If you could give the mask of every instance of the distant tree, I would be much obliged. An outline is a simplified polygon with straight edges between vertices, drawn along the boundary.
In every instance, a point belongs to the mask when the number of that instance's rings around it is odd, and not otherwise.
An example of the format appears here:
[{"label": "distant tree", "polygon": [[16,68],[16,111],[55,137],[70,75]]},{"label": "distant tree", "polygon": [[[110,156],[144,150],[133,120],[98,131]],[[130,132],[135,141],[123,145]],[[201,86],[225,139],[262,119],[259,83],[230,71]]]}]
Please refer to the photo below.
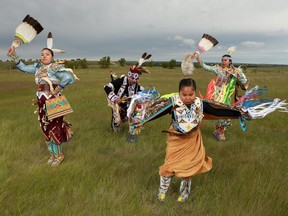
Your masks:
[{"label": "distant tree", "polygon": [[147,66],[149,67],[153,67],[154,65],[154,64],[153,60],[146,62]]},{"label": "distant tree", "polygon": [[162,62],[161,65],[163,68],[168,68],[168,63],[166,62]]},{"label": "distant tree", "polygon": [[242,65],[241,67],[243,70],[245,72],[247,68],[247,65]]},{"label": "distant tree", "polygon": [[118,61],[120,65],[120,66],[124,67],[126,63],[126,62],[125,58],[122,58],[119,60]]},{"label": "distant tree", "polygon": [[86,69],[88,68],[88,63],[86,59],[87,58],[81,59],[77,58],[79,59],[74,60],[76,59],[71,59],[70,61],[66,63],[66,67],[69,68],[75,69],[74,70],[79,68]]},{"label": "distant tree", "polygon": [[106,58],[106,56],[102,58],[101,58],[99,62],[99,65],[103,68],[109,68],[110,64],[110,58],[108,55]]},{"label": "distant tree", "polygon": [[84,59],[80,60],[80,65],[82,69],[87,69],[88,67],[87,61],[85,57]]},{"label": "distant tree", "polygon": [[73,59],[71,59],[71,61],[66,64],[67,69],[68,68],[71,68],[75,70],[76,69],[78,69],[80,64],[78,63],[80,62]]},{"label": "distant tree", "polygon": [[168,68],[170,69],[174,69],[176,66],[176,61],[177,60],[173,59],[169,61],[168,64]]}]

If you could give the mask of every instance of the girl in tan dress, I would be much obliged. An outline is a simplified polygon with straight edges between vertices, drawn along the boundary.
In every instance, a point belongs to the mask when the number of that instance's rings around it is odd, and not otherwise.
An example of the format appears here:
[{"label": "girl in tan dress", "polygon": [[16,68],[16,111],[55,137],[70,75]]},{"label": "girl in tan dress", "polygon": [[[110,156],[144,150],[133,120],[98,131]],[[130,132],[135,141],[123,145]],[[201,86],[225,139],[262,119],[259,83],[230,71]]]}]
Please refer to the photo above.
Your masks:
[{"label": "girl in tan dress", "polygon": [[[180,194],[178,198],[178,202],[184,202],[189,198],[191,187],[191,178],[195,175],[209,171],[212,167],[212,159],[206,155],[201,133],[200,126],[202,119],[208,120],[227,119],[233,119],[242,118],[249,120],[263,117],[267,114],[273,112],[278,109],[284,112],[288,112],[287,105],[284,101],[277,100],[270,104],[264,103],[259,105],[263,106],[260,111],[247,108],[243,105],[244,108],[231,106],[227,104],[220,103],[213,101],[209,101],[196,97],[196,84],[194,80],[190,78],[183,78],[179,84],[179,92],[165,95],[149,104],[145,107],[141,115],[135,115],[136,111],[130,118],[129,135],[133,137],[138,135],[142,129],[143,124],[156,119],[168,113],[172,115],[171,125],[167,131],[168,135],[166,143],[166,154],[164,164],[160,166],[159,170],[160,180],[160,184],[158,192],[158,199],[163,203],[173,175],[181,179],[180,190]],[[137,102],[131,103],[131,110],[136,110]],[[141,100],[138,101],[141,105]],[[262,112],[266,113],[264,116]]]},{"label": "girl in tan dress", "polygon": [[172,105],[170,109],[167,109],[165,113],[169,113],[172,114],[172,123],[167,132],[168,134],[165,161],[163,165],[159,167],[160,185],[158,193],[158,198],[161,202],[165,200],[166,193],[170,184],[172,177],[175,176],[182,179],[180,186],[180,195],[178,198],[178,202],[185,202],[189,196],[191,188],[191,177],[208,171],[212,168],[212,158],[206,156],[205,149],[203,143],[201,131],[199,126],[204,115],[203,112],[209,119],[226,118],[238,118],[241,114],[237,111],[212,107],[212,106],[196,96],[196,84],[194,80],[190,78],[185,78],[180,81],[179,86],[179,93],[171,97]]}]

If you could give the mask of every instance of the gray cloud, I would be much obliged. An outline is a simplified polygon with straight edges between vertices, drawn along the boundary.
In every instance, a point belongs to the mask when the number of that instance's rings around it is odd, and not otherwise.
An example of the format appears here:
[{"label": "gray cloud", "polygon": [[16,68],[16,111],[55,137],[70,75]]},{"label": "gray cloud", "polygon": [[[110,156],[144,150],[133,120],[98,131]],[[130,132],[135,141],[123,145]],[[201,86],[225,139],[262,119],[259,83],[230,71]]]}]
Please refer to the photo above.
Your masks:
[{"label": "gray cloud", "polygon": [[204,61],[219,61],[220,56],[225,53],[230,46],[238,46],[233,58],[238,62],[287,64],[288,54],[288,46],[286,42],[288,34],[288,25],[286,21],[288,17],[288,2],[281,0],[276,0],[264,3],[260,0],[250,1],[246,0],[234,2],[223,0],[216,1],[208,0],[199,1],[181,0],[166,1],[162,0],[127,0],[123,2],[115,0],[98,1],[90,0],[77,1],[35,0],[26,1],[2,0],[0,4],[0,24],[1,28],[0,53],[0,59],[6,59],[6,52],[11,43],[16,27],[28,13],[35,18],[43,25],[44,29],[30,44],[22,46],[16,51],[24,58],[38,58],[40,51],[46,44],[46,38],[49,31],[53,32],[54,40],[54,47],[68,51],[60,58],[77,58],[98,59],[107,55],[116,60],[123,57],[129,60],[137,59],[143,51],[151,52],[154,60],[168,60],[172,59],[180,60],[188,53],[194,51],[203,33],[212,34],[220,42],[217,46],[202,56]]},{"label": "gray cloud", "polygon": [[264,46],[266,45],[262,42],[250,41],[245,41],[240,44],[244,46],[244,47],[251,48],[259,48]]}]

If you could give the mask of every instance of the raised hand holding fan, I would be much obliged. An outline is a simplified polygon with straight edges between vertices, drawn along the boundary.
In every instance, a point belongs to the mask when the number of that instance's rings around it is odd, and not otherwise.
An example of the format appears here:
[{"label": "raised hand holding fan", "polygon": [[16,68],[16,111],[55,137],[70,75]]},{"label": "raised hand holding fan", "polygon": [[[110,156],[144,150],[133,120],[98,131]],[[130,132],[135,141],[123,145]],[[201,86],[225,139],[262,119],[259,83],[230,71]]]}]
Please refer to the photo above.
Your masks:
[{"label": "raised hand holding fan", "polygon": [[32,17],[28,15],[23,19],[23,20],[21,24],[17,26],[16,30],[15,31],[15,35],[12,44],[13,48],[14,46],[15,48],[27,43],[31,42],[35,37],[38,34],[43,30],[43,28],[39,22]]}]

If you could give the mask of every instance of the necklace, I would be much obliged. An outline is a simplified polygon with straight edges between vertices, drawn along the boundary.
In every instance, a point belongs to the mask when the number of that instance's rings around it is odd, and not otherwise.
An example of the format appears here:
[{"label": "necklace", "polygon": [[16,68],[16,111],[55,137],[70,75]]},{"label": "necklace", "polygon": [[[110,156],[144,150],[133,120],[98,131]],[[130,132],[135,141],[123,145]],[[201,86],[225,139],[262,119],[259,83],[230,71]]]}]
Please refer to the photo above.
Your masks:
[{"label": "necklace", "polygon": [[36,76],[40,78],[47,77],[48,75],[48,71],[51,65],[51,64],[47,65],[42,65],[38,68]]}]

